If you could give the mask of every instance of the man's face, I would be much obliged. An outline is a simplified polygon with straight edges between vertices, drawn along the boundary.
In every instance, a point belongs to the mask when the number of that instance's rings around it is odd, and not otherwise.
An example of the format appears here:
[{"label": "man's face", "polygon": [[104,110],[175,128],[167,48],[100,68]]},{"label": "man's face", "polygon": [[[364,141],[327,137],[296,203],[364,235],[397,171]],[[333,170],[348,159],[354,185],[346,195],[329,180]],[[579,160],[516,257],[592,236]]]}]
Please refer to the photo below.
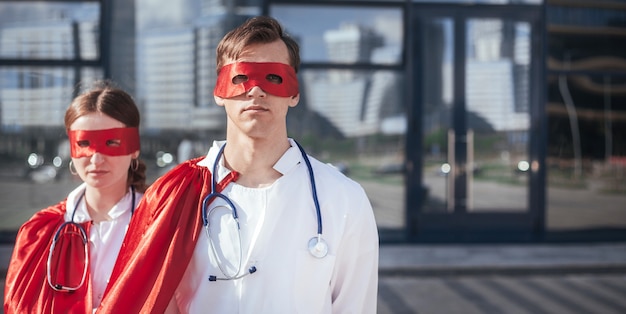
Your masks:
[{"label": "man's face", "polygon": [[[223,82],[227,87],[225,91],[216,91],[214,95],[217,104],[225,107],[228,118],[228,132],[240,132],[244,135],[251,137],[271,138],[286,135],[286,117],[288,108],[296,106],[299,100],[299,94],[297,88],[297,79],[289,63],[289,56],[287,48],[282,39],[271,43],[250,45],[246,47],[238,59],[234,60],[226,60],[225,65],[220,71],[221,76],[222,70],[231,64],[240,63],[229,68],[229,74],[223,77],[227,78]],[[275,74],[282,78],[282,84],[276,84],[277,80],[273,82],[269,81],[276,79]],[[239,84],[239,87],[232,87]]]},{"label": "man's face", "polygon": [[298,80],[294,68],[290,65],[278,62],[235,62],[226,65],[220,70],[214,92],[215,95],[224,98],[231,98],[245,93],[253,87],[257,86],[272,95],[283,97],[297,96],[298,92]]}]

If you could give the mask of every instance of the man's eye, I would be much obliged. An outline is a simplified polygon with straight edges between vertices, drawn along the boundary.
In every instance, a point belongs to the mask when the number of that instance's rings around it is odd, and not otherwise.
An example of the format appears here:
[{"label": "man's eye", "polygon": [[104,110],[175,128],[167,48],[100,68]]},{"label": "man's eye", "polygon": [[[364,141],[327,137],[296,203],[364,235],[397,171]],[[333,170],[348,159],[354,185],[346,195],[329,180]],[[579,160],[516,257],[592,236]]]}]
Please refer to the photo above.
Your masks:
[{"label": "man's eye", "polygon": [[266,76],[266,80],[272,83],[277,84],[281,84],[283,81],[282,77],[278,75],[274,74],[269,74]]},{"label": "man's eye", "polygon": [[109,147],[119,147],[121,145],[121,141],[117,139],[106,140],[106,145]]},{"label": "man's eye", "polygon": [[79,140],[81,141],[77,141],[77,145],[80,147],[88,147],[90,146],[90,142],[87,140]]},{"label": "man's eye", "polygon": [[236,75],[236,76],[232,78],[232,83],[235,85],[240,84],[244,82],[248,81],[248,77],[245,75]]}]

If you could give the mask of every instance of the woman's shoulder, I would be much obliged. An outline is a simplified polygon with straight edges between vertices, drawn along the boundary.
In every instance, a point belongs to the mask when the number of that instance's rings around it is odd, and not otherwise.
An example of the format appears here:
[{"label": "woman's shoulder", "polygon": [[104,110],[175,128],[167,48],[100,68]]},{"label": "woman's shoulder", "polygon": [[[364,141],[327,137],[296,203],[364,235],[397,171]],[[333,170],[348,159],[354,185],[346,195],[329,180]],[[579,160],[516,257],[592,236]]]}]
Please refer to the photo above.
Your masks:
[{"label": "woman's shoulder", "polygon": [[66,202],[65,200],[57,204],[42,209],[37,212],[21,226],[18,235],[19,238],[21,235],[28,234],[46,232],[46,230],[53,229],[57,227],[61,223],[64,221],[64,216],[66,209]]},{"label": "woman's shoulder", "polygon": [[57,219],[61,218],[65,215],[66,209],[66,204],[67,200],[63,200],[63,201],[40,210],[33,215],[28,221],[38,221],[42,220],[47,221],[53,219]]}]

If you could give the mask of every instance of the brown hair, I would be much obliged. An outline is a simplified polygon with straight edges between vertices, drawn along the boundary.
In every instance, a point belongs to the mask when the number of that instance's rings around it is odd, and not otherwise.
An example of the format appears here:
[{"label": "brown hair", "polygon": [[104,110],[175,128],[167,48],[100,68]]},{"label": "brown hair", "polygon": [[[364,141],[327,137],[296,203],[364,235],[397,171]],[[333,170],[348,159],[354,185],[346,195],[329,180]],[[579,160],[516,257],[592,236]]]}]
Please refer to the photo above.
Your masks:
[{"label": "brown hair", "polygon": [[[140,121],[140,113],[134,101],[130,95],[118,87],[110,80],[96,81],[94,87],[78,96],[70,104],[66,111],[64,119],[66,130],[69,130],[71,125],[80,117],[93,112],[100,112],[125,124],[126,127],[139,127]],[[144,162],[138,158],[136,167],[131,164],[128,170],[127,185],[134,187],[136,191],[144,193],[148,186],[146,183],[146,166]]]},{"label": "brown hair", "polygon": [[290,59],[290,64],[297,73],[300,65],[299,47],[296,41],[284,32],[282,27],[276,19],[265,16],[252,17],[236,28],[227,33],[218,45],[216,50],[217,56],[216,60],[217,64],[216,69],[218,74],[227,59],[237,59],[245,48],[250,45],[255,44],[271,43],[277,40],[281,40],[286,44]]}]

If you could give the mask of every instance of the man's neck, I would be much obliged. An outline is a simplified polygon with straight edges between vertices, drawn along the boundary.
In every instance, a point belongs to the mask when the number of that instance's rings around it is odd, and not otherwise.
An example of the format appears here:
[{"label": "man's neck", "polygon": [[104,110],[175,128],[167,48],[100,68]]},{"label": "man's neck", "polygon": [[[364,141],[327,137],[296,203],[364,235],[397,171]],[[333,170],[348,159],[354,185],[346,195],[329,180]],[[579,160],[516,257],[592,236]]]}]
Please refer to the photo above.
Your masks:
[{"label": "man's neck", "polygon": [[247,138],[243,139],[233,138],[235,139],[228,138],[224,153],[225,166],[231,170],[239,173],[238,184],[248,187],[257,188],[269,186],[282,175],[273,168],[276,163],[290,147],[289,141],[285,136],[284,140],[270,139],[260,140]]}]

